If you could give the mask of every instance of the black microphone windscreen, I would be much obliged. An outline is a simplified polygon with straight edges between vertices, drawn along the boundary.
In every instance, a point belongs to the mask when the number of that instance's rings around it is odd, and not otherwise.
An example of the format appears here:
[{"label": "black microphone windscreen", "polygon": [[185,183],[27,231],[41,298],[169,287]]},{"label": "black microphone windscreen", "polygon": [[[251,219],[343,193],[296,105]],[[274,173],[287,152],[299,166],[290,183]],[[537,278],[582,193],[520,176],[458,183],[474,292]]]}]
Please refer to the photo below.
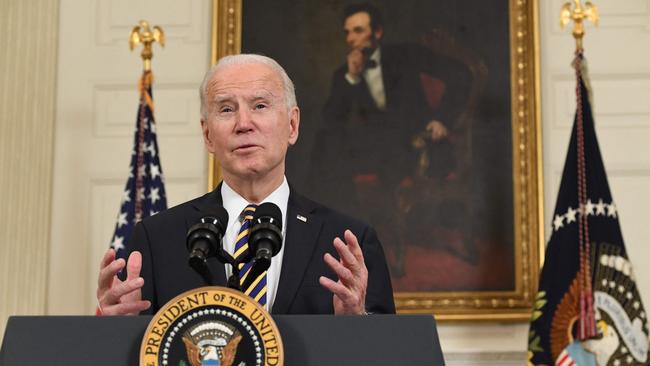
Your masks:
[{"label": "black microphone windscreen", "polygon": [[[219,206],[217,207],[212,207],[208,210],[204,212],[200,222],[205,223],[210,223],[216,225],[221,225],[221,230],[225,232],[228,224],[229,216],[227,210],[223,207]],[[216,221],[212,219],[216,219]]]},{"label": "black microphone windscreen", "polygon": [[257,222],[259,218],[272,218],[273,220],[269,221],[281,230],[282,228],[282,213],[280,209],[276,204],[270,202],[266,202],[259,205],[256,210],[253,217],[253,221]]}]

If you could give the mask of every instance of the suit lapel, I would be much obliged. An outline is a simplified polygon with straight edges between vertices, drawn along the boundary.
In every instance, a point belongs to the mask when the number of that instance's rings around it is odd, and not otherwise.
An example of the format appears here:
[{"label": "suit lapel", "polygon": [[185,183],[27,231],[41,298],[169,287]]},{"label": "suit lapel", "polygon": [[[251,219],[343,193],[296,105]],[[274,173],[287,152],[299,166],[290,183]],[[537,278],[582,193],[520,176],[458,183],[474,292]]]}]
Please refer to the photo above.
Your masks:
[{"label": "suit lapel", "polygon": [[304,276],[305,271],[312,257],[323,222],[313,214],[315,207],[312,203],[296,193],[292,189],[288,203],[287,214],[287,226],[283,261],[278,288],[272,310],[273,314],[285,314],[288,310],[295,297],[299,286]]},{"label": "suit lapel", "polygon": [[[219,184],[213,191],[195,200],[193,203],[195,210],[194,214],[186,218],[186,233],[190,227],[197,223],[203,215],[207,214],[213,211],[213,207],[218,207],[223,205],[221,194],[221,184]],[[208,268],[210,268],[219,284],[225,285],[227,281],[225,271],[224,264],[215,258],[208,258]]]},{"label": "suit lapel", "polygon": [[197,210],[204,213],[208,213],[214,207],[222,206],[223,204],[221,193],[221,188],[222,186],[221,183],[212,191],[198,198],[191,203],[195,208]]}]

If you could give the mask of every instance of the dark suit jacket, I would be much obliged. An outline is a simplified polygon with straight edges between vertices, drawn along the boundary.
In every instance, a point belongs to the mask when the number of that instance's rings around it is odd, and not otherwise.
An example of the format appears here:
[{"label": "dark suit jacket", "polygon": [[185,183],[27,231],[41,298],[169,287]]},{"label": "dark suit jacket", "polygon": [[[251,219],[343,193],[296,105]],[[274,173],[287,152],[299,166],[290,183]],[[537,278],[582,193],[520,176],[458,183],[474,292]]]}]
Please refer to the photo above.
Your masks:
[{"label": "dark suit jacket", "polygon": [[[344,230],[349,228],[358,238],[361,244],[369,274],[366,302],[366,311],[378,313],[395,313],[391,282],[382,248],[374,230],[361,222],[345,216],[299,195],[292,189],[289,197],[287,213],[287,224],[284,255],[277,293],[272,310],[273,314],[333,314],[333,295],[320,285],[318,279],[322,274],[336,280],[335,275],[324,262],[323,255],[328,252],[338,258],[331,241],[337,236],[342,237]],[[154,313],[168,301],[185,291],[206,285],[203,278],[187,265],[186,234],[188,229],[202,217],[202,213],[210,212],[210,207],[221,206],[222,200],[219,187],[210,193],[145,219],[137,225],[131,239],[132,249],[142,252],[143,262],[141,274],[145,281],[142,293],[144,298],[152,301],[152,306],[146,313]],[[226,286],[224,265],[211,257],[208,262],[220,286]],[[298,215],[305,217],[306,222],[299,220]]]}]

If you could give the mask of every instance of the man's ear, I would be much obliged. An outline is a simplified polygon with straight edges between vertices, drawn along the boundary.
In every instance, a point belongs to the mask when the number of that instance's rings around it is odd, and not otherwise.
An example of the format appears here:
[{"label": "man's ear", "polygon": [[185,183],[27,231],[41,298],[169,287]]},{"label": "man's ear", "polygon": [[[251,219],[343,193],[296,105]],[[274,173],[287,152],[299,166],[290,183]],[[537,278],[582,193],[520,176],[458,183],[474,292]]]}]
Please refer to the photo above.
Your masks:
[{"label": "man's ear", "polygon": [[201,119],[201,124],[203,140],[207,150],[211,153],[213,153],[212,141],[211,140],[210,133],[207,122],[203,119]]},{"label": "man's ear", "polygon": [[299,107],[295,106],[290,109],[289,116],[289,145],[294,145],[297,141],[299,134],[300,116],[300,112]]},{"label": "man's ear", "polygon": [[381,27],[377,27],[377,29],[373,31],[376,41],[380,41],[383,35],[383,27],[379,26]]}]

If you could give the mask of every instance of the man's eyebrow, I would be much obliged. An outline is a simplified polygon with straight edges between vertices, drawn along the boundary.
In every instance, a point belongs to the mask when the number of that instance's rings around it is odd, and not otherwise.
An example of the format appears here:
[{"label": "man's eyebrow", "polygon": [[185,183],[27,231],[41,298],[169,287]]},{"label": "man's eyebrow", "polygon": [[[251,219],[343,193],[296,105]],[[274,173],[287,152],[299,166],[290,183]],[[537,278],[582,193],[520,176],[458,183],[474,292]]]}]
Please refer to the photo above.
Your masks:
[{"label": "man's eyebrow", "polygon": [[252,96],[252,99],[271,99],[275,97],[275,96],[271,91],[265,90],[259,90],[255,92],[254,92]]},{"label": "man's eyebrow", "polygon": [[[276,99],[276,95],[270,91],[266,90],[259,90],[252,93],[252,94],[245,98],[250,101],[256,101],[261,99],[268,100],[272,100]],[[230,94],[217,94],[212,98],[212,102],[217,104],[222,103],[231,102],[237,99],[236,95]]]},{"label": "man's eyebrow", "polygon": [[228,94],[223,94],[219,95],[215,95],[213,99],[213,102],[218,103],[227,102],[233,100],[234,98],[232,95]]}]

